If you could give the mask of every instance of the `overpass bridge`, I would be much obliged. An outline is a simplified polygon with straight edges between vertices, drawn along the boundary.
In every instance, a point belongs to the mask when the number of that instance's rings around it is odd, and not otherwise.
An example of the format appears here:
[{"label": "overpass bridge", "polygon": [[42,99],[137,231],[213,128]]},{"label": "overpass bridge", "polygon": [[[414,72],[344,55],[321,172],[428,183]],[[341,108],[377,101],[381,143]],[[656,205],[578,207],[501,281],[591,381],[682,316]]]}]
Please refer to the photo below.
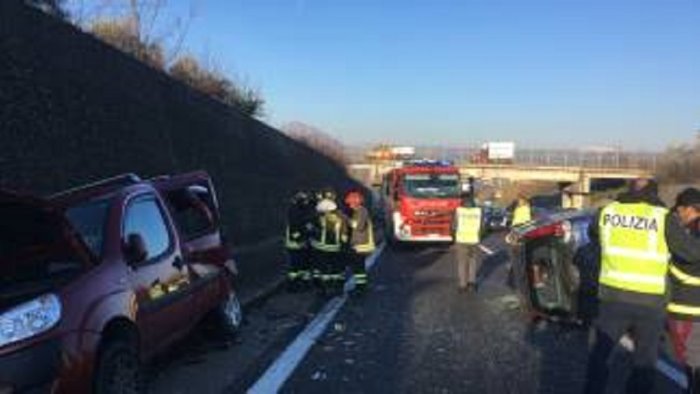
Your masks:
[{"label": "overpass bridge", "polygon": [[[474,177],[476,179],[490,180],[503,179],[513,182],[544,181],[559,183],[562,190],[562,207],[567,208],[579,208],[585,206],[591,191],[591,184],[592,180],[609,179],[620,180],[644,178],[652,178],[653,174],[650,170],[631,168],[604,168],[577,166],[541,166],[497,164],[465,164],[458,164],[462,178]],[[389,162],[387,163],[375,163],[351,164],[348,169],[351,175],[369,185],[379,185],[384,174],[392,169],[400,166],[399,162]]]}]

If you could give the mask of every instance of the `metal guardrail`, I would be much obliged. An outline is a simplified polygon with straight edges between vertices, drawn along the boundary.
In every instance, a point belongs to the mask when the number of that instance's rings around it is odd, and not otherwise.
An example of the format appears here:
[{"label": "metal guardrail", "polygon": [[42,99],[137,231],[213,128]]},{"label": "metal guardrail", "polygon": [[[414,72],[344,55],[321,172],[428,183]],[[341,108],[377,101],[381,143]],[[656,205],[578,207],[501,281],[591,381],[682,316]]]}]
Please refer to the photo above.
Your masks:
[{"label": "metal guardrail", "polygon": [[[515,157],[512,164],[519,166],[541,166],[597,168],[640,169],[655,172],[657,168],[660,153],[648,152],[629,152],[621,150],[609,151],[568,150],[546,149],[516,149]],[[447,147],[435,146],[433,147],[416,147],[416,156],[421,157],[454,161],[458,163],[470,163],[479,151],[477,147]],[[346,148],[345,152],[350,162],[361,163],[367,161],[365,155],[371,148],[356,146]]]}]

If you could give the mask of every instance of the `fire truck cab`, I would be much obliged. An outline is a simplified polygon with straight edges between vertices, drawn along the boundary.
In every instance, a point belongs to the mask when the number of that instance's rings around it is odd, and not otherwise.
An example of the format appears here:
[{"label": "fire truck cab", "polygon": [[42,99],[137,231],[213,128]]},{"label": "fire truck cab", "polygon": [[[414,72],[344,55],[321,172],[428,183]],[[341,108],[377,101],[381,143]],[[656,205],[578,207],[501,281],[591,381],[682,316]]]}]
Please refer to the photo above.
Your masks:
[{"label": "fire truck cab", "polygon": [[385,233],[391,242],[452,242],[452,223],[455,209],[460,205],[460,197],[461,187],[459,169],[450,162],[426,160],[418,160],[404,163],[401,167],[395,168],[390,171],[384,176],[381,189],[386,215],[385,221],[386,225]]}]

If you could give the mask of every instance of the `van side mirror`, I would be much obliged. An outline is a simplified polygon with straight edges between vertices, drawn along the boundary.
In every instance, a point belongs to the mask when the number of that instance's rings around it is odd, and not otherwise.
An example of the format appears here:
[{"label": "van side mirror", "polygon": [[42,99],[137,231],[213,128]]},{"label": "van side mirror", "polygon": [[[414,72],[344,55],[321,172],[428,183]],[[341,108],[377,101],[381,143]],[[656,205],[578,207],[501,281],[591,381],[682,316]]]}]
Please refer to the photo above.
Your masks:
[{"label": "van side mirror", "polygon": [[123,251],[126,261],[129,265],[133,266],[146,261],[148,254],[146,246],[145,241],[141,234],[133,233],[127,235],[126,239],[123,245]]}]

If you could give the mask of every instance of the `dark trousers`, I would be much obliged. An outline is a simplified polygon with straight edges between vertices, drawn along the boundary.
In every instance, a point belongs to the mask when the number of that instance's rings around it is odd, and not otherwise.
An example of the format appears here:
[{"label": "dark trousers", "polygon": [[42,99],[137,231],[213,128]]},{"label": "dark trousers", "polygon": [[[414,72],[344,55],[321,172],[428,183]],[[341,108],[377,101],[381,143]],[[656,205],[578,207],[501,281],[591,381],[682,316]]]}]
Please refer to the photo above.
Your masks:
[{"label": "dark trousers", "polygon": [[354,252],[350,252],[349,260],[350,264],[349,268],[351,272],[354,277],[356,285],[361,287],[368,285],[368,278],[365,265],[365,262],[368,255],[362,253],[358,253]]},{"label": "dark trousers", "polygon": [[310,279],[311,262],[308,249],[304,248],[299,250],[289,249],[287,251],[289,264],[288,277],[291,280],[306,280]]},{"label": "dark trousers", "polygon": [[601,301],[599,313],[595,326],[596,330],[595,342],[588,362],[585,393],[589,394],[605,392],[609,373],[608,360],[614,348],[624,334],[629,333],[634,341],[633,368],[632,374],[627,383],[626,392],[631,393],[652,393],[656,374],[655,369],[660,338],[663,332],[665,313],[663,309],[642,306],[633,304]]},{"label": "dark trousers", "polygon": [[342,281],[344,274],[344,253],[338,252],[329,252],[316,250],[314,251],[315,261],[315,269],[317,279],[320,279],[320,282],[325,285],[332,285]]}]

